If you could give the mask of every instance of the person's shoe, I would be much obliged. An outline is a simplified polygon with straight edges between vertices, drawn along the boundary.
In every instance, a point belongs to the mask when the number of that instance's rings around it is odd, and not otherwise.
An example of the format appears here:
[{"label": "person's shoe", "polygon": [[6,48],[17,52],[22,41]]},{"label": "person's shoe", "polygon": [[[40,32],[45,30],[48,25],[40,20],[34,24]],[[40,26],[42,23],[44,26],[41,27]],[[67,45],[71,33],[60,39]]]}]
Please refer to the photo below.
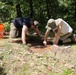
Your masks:
[{"label": "person's shoe", "polygon": [[71,39],[72,42],[75,43],[76,43],[76,34],[72,34]]},{"label": "person's shoe", "polygon": [[58,44],[61,45],[63,45],[63,41],[61,40],[59,40]]}]

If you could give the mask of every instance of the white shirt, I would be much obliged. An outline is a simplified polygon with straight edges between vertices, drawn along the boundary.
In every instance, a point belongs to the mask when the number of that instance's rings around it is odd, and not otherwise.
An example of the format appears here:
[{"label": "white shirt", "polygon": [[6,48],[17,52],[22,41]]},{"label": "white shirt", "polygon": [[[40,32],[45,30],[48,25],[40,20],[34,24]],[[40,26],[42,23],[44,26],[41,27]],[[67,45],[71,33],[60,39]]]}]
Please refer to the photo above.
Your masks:
[{"label": "white shirt", "polygon": [[[63,20],[62,21],[62,25],[61,32],[61,36],[67,34],[68,33],[72,33],[73,30],[68,23]],[[58,24],[59,20],[62,20],[60,19],[56,19],[58,20],[55,20],[56,25],[58,26]]]}]

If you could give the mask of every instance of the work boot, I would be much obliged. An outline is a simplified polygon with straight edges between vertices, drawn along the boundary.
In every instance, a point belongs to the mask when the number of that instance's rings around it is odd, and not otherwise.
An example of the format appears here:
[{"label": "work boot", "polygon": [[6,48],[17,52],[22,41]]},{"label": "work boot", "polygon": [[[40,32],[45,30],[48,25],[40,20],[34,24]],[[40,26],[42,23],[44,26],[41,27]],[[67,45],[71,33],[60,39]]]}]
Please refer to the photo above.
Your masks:
[{"label": "work boot", "polygon": [[72,42],[75,43],[76,43],[76,34],[72,34],[71,39]]}]

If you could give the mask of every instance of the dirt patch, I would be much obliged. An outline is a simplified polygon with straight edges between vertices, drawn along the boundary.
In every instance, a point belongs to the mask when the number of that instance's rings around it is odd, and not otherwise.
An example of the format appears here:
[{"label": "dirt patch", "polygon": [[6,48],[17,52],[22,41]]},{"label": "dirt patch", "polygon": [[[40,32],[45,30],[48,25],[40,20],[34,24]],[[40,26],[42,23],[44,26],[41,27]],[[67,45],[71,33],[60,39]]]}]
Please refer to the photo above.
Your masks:
[{"label": "dirt patch", "polygon": [[63,46],[59,47],[61,46],[56,47],[53,45],[47,45],[46,47],[44,46],[34,46],[29,48],[30,51],[33,52],[41,54],[43,54],[47,52],[48,52],[58,59],[66,59],[70,58],[73,54],[74,51],[72,47],[70,46]]},{"label": "dirt patch", "polygon": [[[0,63],[1,71],[3,71],[4,70],[6,74],[7,75],[76,75],[76,45],[68,45],[68,43],[65,47],[65,45],[62,45],[58,47],[56,47],[50,43],[47,43],[49,44],[45,47],[43,44],[41,39],[36,37],[28,37],[27,41],[27,45],[23,45],[21,41],[12,43],[11,41],[10,43],[8,38],[1,39],[0,42]],[[4,75],[4,72],[0,72],[3,73]]]},{"label": "dirt patch", "polygon": [[36,46],[34,47],[30,47],[30,51],[38,53],[44,53],[46,50],[46,48],[41,46]]}]

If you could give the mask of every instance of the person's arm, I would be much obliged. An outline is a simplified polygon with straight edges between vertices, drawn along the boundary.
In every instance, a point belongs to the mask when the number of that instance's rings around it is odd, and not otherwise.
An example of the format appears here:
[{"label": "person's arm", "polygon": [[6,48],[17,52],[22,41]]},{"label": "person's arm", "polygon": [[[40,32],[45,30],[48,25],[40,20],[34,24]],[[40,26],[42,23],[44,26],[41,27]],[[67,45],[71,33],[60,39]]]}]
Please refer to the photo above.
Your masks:
[{"label": "person's arm", "polygon": [[27,30],[28,28],[24,25],[23,24],[22,33],[22,40],[23,44],[26,44],[26,38]]},{"label": "person's arm", "polygon": [[37,25],[35,28],[35,30],[36,32],[39,37],[41,37],[40,31],[39,30]]},{"label": "person's arm", "polygon": [[57,45],[60,38],[61,30],[62,24],[62,20],[61,18],[58,24],[57,33],[55,33],[55,39],[53,43],[54,44],[56,44]]},{"label": "person's arm", "polygon": [[50,30],[47,29],[45,33],[43,44],[46,45],[47,45],[47,37],[50,31]]}]

